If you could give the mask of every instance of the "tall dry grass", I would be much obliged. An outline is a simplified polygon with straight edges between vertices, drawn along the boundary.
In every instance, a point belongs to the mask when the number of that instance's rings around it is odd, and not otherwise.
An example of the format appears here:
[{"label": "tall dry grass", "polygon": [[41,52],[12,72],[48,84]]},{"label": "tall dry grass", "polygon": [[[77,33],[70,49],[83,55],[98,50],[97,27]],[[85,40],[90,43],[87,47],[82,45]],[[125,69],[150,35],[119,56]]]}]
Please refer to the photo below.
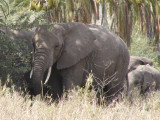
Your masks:
[{"label": "tall dry grass", "polygon": [[133,103],[131,105],[126,98],[121,99],[119,102],[113,102],[107,106],[103,104],[104,105],[101,105],[97,104],[96,99],[93,93],[91,92],[86,93],[81,90],[82,89],[77,90],[74,90],[69,93],[67,97],[68,98],[64,97],[57,103],[53,102],[52,104],[47,104],[47,102],[43,101],[32,101],[27,97],[29,96],[23,97],[16,91],[12,93],[11,93],[6,90],[1,89],[0,94],[0,120],[159,120],[160,118],[160,92],[153,92],[149,93],[144,97],[145,96],[140,96],[137,92],[133,99]]}]

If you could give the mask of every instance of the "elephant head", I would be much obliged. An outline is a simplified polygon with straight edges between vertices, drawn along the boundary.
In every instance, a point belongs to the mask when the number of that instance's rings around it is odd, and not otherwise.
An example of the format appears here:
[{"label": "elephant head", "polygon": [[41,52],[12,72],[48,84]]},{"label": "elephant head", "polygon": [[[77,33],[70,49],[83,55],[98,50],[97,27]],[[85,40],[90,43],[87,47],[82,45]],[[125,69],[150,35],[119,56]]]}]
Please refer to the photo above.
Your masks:
[{"label": "elephant head", "polygon": [[32,85],[34,89],[34,94],[39,94],[42,88],[41,87],[43,81],[43,77],[46,70],[48,69],[48,72],[47,79],[49,79],[49,76],[51,72],[51,69],[53,65],[57,60],[60,56],[63,48],[64,43],[53,33],[50,31],[46,29],[48,28],[41,27],[36,30],[36,33],[32,41],[33,41],[34,52],[33,53],[33,64],[31,73],[30,77],[32,78]]},{"label": "elephant head", "polygon": [[145,57],[131,56],[130,57],[130,61],[128,69],[129,72],[135,69],[140,65],[144,65],[149,64],[150,66],[154,66],[153,61],[150,59]]},{"label": "elephant head", "polygon": [[129,85],[130,90],[132,91],[132,90],[135,86],[140,85],[141,87],[141,93],[145,93],[149,88],[152,84],[153,86],[153,82],[155,82],[156,86],[155,85],[155,89],[159,89],[160,87],[160,72],[153,67],[147,64],[148,65],[139,65],[136,69],[131,71],[128,75]]},{"label": "elephant head", "polygon": [[35,95],[40,94],[42,90],[42,87],[41,87],[44,82],[43,80],[44,74],[45,71],[48,70],[48,74],[46,80],[47,81],[50,75],[51,69],[54,64],[56,64],[56,68],[59,70],[65,69],[74,65],[79,61],[85,57],[90,53],[91,53],[94,47],[93,43],[95,39],[95,38],[91,31],[85,25],[78,23],[70,23],[66,24],[60,24],[53,26],[53,30],[49,30],[45,27],[44,26],[37,28],[35,36],[33,38],[33,45],[34,49],[33,60],[33,65],[31,74],[32,80],[32,84],[34,91]]}]

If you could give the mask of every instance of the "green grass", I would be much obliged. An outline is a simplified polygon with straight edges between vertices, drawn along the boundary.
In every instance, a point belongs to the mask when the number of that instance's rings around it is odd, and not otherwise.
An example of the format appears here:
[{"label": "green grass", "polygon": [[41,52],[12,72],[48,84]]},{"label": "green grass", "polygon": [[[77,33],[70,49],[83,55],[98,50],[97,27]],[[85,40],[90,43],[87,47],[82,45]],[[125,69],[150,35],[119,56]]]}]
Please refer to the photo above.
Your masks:
[{"label": "green grass", "polygon": [[143,34],[138,30],[136,29],[134,29],[132,36],[132,42],[131,47],[129,51],[130,51],[130,55],[134,56],[138,56],[145,57],[152,59],[156,68],[160,70],[159,66],[158,55],[160,55],[160,53],[155,50],[157,48],[152,45],[149,45],[149,39]]}]

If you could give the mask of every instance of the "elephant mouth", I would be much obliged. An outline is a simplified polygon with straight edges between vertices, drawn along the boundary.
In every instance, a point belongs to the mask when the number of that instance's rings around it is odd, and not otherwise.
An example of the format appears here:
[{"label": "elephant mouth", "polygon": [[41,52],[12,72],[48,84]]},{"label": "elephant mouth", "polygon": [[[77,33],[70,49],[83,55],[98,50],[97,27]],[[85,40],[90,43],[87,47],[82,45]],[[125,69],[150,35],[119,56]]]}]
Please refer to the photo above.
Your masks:
[{"label": "elephant mouth", "polygon": [[[44,82],[44,85],[47,84],[51,74],[52,68],[52,66],[50,66],[48,70],[48,73],[46,78]],[[30,73],[30,80],[32,78],[33,74],[33,67]]]}]

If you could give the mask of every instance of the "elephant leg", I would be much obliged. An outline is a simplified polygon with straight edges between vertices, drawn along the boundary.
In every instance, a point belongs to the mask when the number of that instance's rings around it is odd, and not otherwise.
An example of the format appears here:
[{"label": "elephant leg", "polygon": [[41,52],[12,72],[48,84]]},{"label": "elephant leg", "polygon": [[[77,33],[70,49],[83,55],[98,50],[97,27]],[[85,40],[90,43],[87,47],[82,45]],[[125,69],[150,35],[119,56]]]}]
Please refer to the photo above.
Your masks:
[{"label": "elephant leg", "polygon": [[64,86],[64,89],[67,91],[74,88],[78,86],[81,86],[83,82],[82,83],[83,79],[83,76],[85,68],[84,65],[85,67],[85,60],[81,60],[80,62],[73,66],[69,68],[63,70],[62,69],[60,73],[62,77],[62,82]]},{"label": "elephant leg", "polygon": [[54,99],[60,98],[63,92],[62,81],[62,79],[58,71],[54,68],[53,67],[52,71],[49,81],[48,80],[49,89],[47,89],[48,94],[53,96],[51,97]]},{"label": "elephant leg", "polygon": [[144,78],[141,90],[143,94],[144,93],[147,91],[148,91],[149,87],[151,86],[153,82],[153,78],[152,74],[148,72],[144,72]]},{"label": "elephant leg", "polygon": [[[58,70],[56,68],[56,64],[52,66],[52,71],[49,79],[47,85],[44,86],[44,94],[46,94],[47,92],[47,94],[52,96],[53,99],[57,99],[60,98],[63,92],[62,81],[62,79],[60,75]],[[43,82],[44,82],[47,76],[48,72],[48,71],[49,70],[45,71]]]},{"label": "elephant leg", "polygon": [[121,64],[129,61],[126,60],[128,59],[120,58],[117,63],[116,67],[116,71],[117,70],[115,74],[116,74],[116,79],[115,79],[111,82],[112,83],[107,86],[109,90],[108,89],[107,96],[108,98],[113,97],[118,93],[124,90],[125,81],[127,73],[127,71],[128,67],[126,63],[126,65]]}]

